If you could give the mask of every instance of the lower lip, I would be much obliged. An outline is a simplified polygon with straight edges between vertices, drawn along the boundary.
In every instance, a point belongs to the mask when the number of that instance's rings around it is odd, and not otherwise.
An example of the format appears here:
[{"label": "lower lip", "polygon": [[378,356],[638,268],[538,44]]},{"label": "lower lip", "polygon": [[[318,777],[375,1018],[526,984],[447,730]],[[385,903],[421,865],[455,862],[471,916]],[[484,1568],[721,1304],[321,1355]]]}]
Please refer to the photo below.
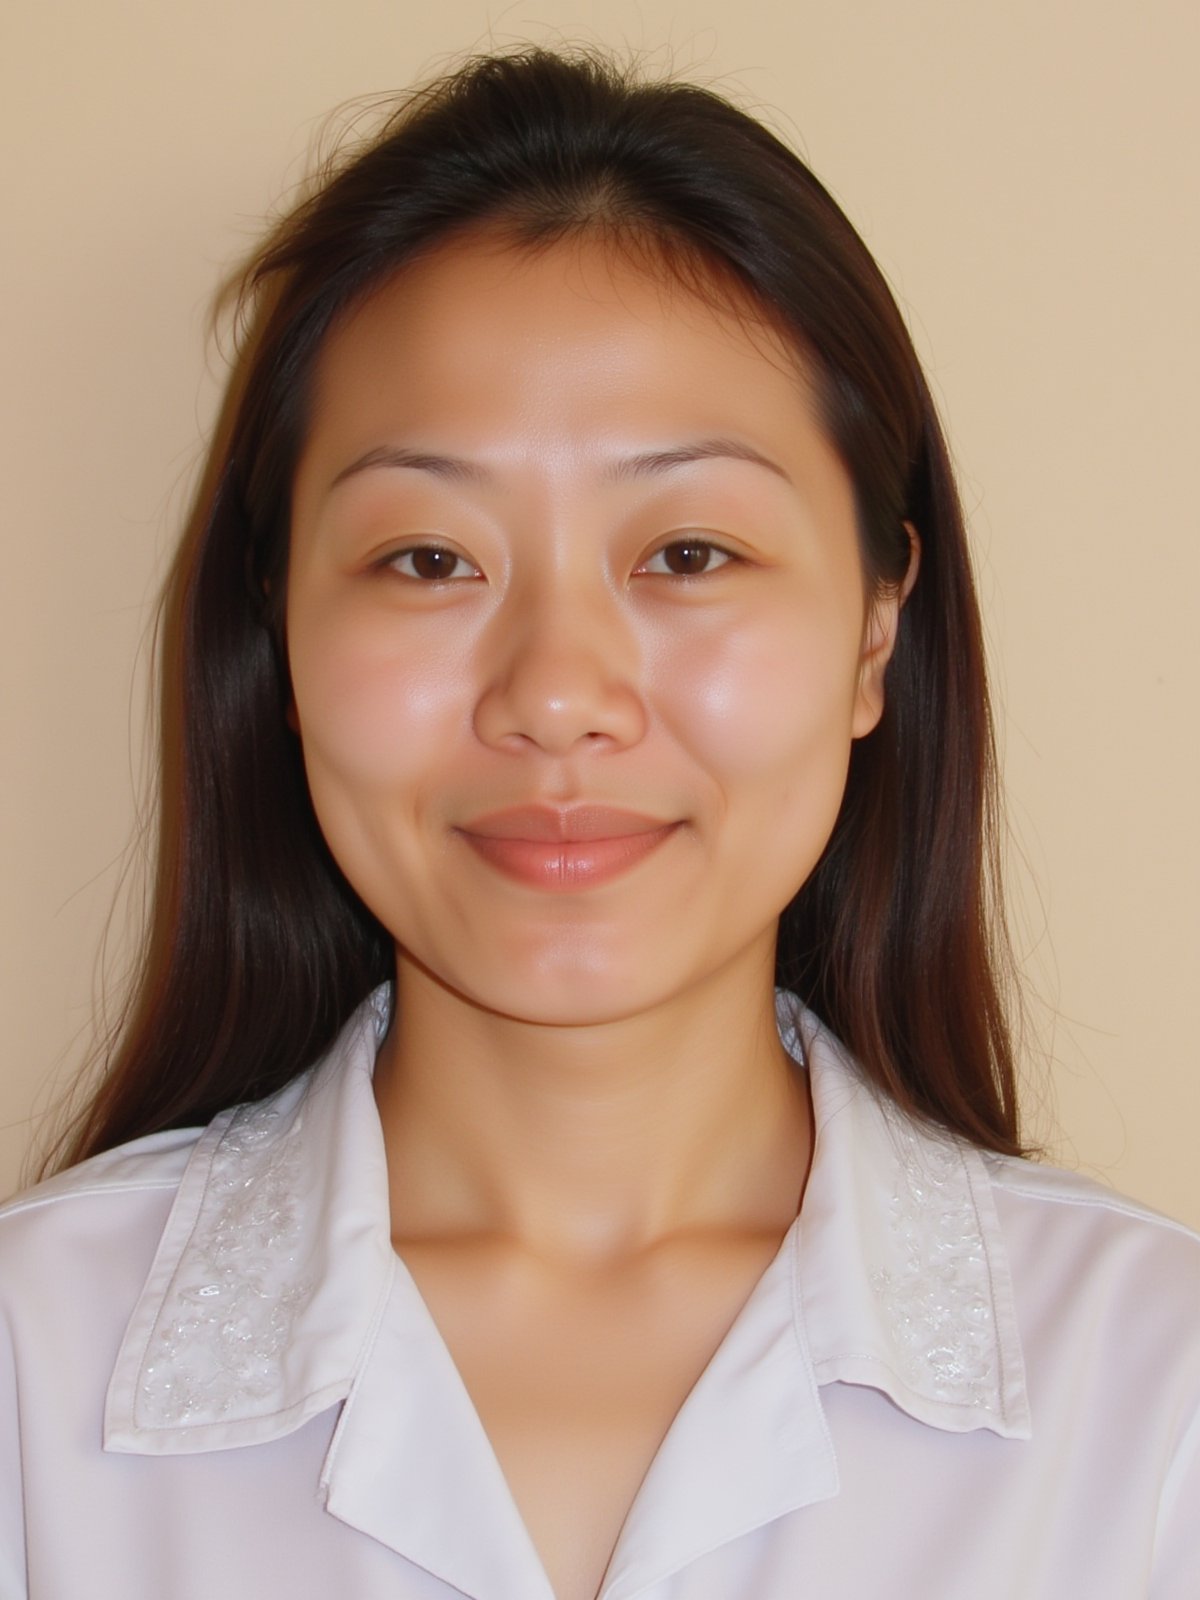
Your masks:
[{"label": "lower lip", "polygon": [[463,836],[477,853],[508,878],[547,892],[570,893],[609,882],[650,855],[674,832],[678,824],[670,824],[650,832],[613,838],[576,841],[538,841],[491,837],[463,832]]}]

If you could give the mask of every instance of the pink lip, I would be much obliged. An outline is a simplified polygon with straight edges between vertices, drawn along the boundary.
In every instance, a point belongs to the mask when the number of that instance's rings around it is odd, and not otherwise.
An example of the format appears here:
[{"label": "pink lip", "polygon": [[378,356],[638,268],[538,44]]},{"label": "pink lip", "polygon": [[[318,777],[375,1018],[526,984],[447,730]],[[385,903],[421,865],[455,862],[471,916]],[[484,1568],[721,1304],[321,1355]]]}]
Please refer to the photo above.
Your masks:
[{"label": "pink lip", "polygon": [[574,842],[585,840],[616,839],[653,832],[668,826],[662,820],[631,811],[599,805],[584,805],[560,808],[542,805],[532,805],[511,808],[488,814],[461,825],[461,832],[490,838],[535,841]]},{"label": "pink lip", "polygon": [[678,825],[620,809],[598,806],[585,806],[563,809],[535,806],[514,808],[483,816],[457,829],[477,853],[511,879],[548,891],[569,892],[609,881],[649,855],[673,833]]}]

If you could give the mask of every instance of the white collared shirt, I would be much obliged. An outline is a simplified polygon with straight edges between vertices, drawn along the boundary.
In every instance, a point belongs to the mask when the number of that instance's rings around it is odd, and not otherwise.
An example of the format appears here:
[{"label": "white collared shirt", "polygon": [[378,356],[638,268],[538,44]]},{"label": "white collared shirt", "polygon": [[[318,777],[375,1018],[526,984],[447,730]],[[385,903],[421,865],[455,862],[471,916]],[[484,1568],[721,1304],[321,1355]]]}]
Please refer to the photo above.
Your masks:
[{"label": "white collared shirt", "polygon": [[[912,1123],[878,1098],[818,1021],[782,990],[776,998],[781,1038],[811,1075],[817,1142],[802,1211],[670,1427],[628,1514],[599,1595],[605,1600],[1132,1600],[1200,1597],[1200,1238],[1081,1177],[980,1151]],[[388,995],[377,991],[321,1063],[269,1101],[220,1114],[206,1129],[160,1133],[95,1158],[19,1197],[0,1213],[0,1600],[329,1600],[553,1600],[551,1588],[466,1389],[411,1275],[390,1245],[386,1159],[370,1081]]]}]

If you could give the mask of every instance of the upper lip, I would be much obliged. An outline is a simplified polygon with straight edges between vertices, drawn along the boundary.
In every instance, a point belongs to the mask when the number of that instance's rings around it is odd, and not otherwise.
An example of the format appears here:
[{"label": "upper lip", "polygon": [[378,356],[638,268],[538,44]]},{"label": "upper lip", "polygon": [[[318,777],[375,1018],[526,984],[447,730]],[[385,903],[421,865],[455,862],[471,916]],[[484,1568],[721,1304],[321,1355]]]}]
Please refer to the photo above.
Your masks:
[{"label": "upper lip", "polygon": [[662,820],[632,811],[600,805],[583,804],[564,808],[542,805],[519,806],[490,813],[460,825],[461,831],[489,837],[542,841],[570,842],[623,837],[651,832],[672,825]]}]

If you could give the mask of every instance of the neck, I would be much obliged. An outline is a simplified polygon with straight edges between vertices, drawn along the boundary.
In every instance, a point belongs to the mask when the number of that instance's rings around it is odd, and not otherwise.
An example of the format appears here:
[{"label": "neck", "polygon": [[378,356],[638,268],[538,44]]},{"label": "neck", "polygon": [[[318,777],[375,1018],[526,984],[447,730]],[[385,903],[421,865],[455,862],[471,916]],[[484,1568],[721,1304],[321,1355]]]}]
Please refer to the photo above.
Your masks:
[{"label": "neck", "polygon": [[399,957],[395,1022],[380,1052],[374,1079],[388,1157],[393,1229],[397,1242],[490,1239],[560,1262],[600,1266],[631,1258],[672,1240],[701,1233],[782,1233],[797,1211],[811,1152],[811,1119],[805,1074],[785,1052],[775,1029],[772,972],[734,967],[637,1015],[577,1026],[547,1025],[484,1010]]}]

